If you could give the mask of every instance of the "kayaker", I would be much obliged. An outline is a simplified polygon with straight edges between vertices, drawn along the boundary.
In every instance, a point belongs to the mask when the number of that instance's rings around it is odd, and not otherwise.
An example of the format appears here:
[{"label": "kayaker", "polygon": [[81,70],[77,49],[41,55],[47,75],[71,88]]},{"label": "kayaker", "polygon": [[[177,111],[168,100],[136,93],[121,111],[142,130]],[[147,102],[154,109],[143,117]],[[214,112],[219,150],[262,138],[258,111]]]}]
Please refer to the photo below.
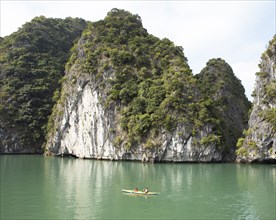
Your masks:
[{"label": "kayaker", "polygon": [[148,188],[146,188],[142,191],[145,193],[148,193],[149,192]]},{"label": "kayaker", "polygon": [[138,192],[138,189],[137,186],[134,190],[134,192]]}]

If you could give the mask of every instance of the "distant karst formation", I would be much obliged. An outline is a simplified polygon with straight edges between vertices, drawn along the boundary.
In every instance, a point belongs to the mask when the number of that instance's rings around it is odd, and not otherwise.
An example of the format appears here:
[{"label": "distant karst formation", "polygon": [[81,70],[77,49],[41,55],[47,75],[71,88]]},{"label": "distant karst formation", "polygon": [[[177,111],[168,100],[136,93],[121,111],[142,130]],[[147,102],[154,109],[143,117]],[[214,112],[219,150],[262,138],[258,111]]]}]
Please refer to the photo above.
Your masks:
[{"label": "distant karst formation", "polygon": [[274,161],[276,153],[275,140],[275,36],[262,57],[255,90],[255,97],[248,127],[248,117],[251,104],[246,97],[244,89],[239,79],[235,76],[231,67],[222,58],[210,59],[199,74],[193,75],[182,47],[176,46],[168,39],[160,39],[150,34],[143,28],[141,18],[124,10],[112,9],[102,21],[90,22],[78,18],[54,19],[41,16],[33,19],[16,32],[1,39],[0,44],[0,149],[0,153],[43,153],[47,155],[70,155],[82,158],[89,158],[119,160],[136,160],[154,162],[232,162],[236,160],[244,162],[265,161]]}]

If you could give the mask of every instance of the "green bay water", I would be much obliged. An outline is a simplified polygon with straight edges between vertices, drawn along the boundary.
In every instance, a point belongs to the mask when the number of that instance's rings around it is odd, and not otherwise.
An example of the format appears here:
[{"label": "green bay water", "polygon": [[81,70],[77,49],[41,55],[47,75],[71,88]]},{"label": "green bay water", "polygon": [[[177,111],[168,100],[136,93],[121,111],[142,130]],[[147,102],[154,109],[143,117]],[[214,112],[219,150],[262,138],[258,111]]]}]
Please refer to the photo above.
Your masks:
[{"label": "green bay water", "polygon": [[[275,211],[276,203],[275,191],[276,181],[276,165],[223,164],[146,164],[135,162],[121,162],[77,159],[70,158],[45,157],[38,155],[0,155],[1,175],[1,202],[0,219],[276,219]],[[130,196],[122,193],[120,189],[131,189],[135,187],[142,188],[147,186],[150,190],[160,192],[159,196]]]}]

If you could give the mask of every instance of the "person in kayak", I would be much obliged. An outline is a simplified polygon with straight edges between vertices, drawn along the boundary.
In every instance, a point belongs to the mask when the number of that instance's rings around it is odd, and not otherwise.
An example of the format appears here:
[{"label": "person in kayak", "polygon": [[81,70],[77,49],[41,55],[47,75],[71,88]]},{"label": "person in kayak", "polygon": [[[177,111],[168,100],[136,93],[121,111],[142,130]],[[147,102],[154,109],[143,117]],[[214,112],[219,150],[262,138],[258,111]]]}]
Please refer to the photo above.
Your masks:
[{"label": "person in kayak", "polygon": [[138,188],[137,187],[132,191],[137,192],[138,192]]},{"label": "person in kayak", "polygon": [[148,188],[145,188],[143,191],[145,194],[149,192]]}]

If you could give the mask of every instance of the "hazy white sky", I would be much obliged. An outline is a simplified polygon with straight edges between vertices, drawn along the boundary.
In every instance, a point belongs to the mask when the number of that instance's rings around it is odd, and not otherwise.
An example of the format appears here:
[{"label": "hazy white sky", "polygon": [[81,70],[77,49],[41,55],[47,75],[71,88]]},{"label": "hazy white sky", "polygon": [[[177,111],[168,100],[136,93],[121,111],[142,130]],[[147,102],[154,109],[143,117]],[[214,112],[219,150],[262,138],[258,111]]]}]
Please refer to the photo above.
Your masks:
[{"label": "hazy white sky", "polygon": [[144,28],[150,33],[160,38],[168,38],[178,46],[182,46],[186,57],[188,58],[188,62],[194,74],[199,73],[209,59],[219,57],[225,60],[233,69],[235,74],[242,82],[245,88],[247,97],[252,100],[251,94],[253,90],[255,81],[255,73],[259,71],[258,66],[261,55],[265,50],[268,43],[276,32],[276,0],[213,1],[188,1],[184,0],[180,1],[151,1],[147,0],[141,1],[105,1],[73,0],[69,1],[61,0],[51,0],[47,1],[37,0],[28,1],[22,0],[18,1],[12,0],[0,0],[1,19],[0,32],[0,36],[4,37],[16,31],[25,23],[30,21],[36,16],[43,15],[47,17],[62,18],[69,17],[80,17],[86,20],[95,21],[103,19],[112,8],[124,9],[140,16],[142,20]]}]

